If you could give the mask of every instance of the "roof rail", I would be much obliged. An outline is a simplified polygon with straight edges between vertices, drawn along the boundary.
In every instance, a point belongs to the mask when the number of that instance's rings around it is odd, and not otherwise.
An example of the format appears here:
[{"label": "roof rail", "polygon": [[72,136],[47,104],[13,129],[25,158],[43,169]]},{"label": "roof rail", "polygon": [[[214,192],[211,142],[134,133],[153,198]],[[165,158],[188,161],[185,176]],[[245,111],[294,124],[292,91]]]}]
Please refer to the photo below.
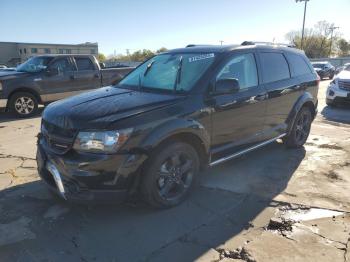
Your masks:
[{"label": "roof rail", "polygon": [[241,43],[242,46],[251,45],[268,45],[279,46],[283,46],[292,48],[296,48],[296,46],[294,45],[282,43],[267,42],[259,41],[245,41]]}]

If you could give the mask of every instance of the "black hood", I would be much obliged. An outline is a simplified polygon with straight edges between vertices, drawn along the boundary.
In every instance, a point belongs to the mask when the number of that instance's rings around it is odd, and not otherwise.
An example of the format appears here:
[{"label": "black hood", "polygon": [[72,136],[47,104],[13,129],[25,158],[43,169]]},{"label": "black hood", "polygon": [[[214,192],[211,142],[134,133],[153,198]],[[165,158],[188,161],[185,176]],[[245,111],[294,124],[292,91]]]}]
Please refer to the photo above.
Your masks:
[{"label": "black hood", "polygon": [[16,78],[21,77],[23,77],[29,75],[29,73],[22,72],[16,71],[0,71],[0,80],[7,80]]},{"label": "black hood", "polygon": [[180,97],[175,95],[163,94],[159,94],[135,91],[113,87],[105,87],[89,92],[52,103],[45,109],[42,116],[43,120],[61,128],[74,130],[101,129],[108,129],[110,125],[119,120],[163,107],[176,102]]}]

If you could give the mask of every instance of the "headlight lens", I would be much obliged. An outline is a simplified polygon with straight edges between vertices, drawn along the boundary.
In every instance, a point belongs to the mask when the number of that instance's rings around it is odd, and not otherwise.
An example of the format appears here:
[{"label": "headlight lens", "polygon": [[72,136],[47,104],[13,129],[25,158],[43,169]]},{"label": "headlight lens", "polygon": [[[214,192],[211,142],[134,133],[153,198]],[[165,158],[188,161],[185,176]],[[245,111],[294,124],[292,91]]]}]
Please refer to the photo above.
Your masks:
[{"label": "headlight lens", "polygon": [[116,153],[121,146],[126,142],[132,133],[132,129],[123,129],[125,130],[115,131],[91,132],[79,132],[79,133],[75,140],[73,148],[79,151],[98,153]]}]

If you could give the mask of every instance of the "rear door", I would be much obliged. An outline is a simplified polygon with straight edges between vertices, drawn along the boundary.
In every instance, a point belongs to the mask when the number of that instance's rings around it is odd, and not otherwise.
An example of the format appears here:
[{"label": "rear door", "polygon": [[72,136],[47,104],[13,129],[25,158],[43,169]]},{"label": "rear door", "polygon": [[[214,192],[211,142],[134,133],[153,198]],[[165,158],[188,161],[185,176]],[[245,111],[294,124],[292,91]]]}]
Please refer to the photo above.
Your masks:
[{"label": "rear door", "polygon": [[243,53],[235,54],[227,59],[216,76],[215,82],[220,79],[231,78],[236,78],[240,85],[240,90],[232,94],[216,95],[214,90],[213,97],[214,102],[212,118],[212,142],[213,148],[212,155],[225,153],[227,154],[239,149],[255,143],[260,140],[260,134],[263,128],[264,118],[266,107],[266,92],[259,82],[257,66],[254,52]]},{"label": "rear door", "polygon": [[76,71],[74,75],[74,78],[77,83],[77,87],[79,91],[87,91],[91,89],[99,88],[101,85],[101,77],[99,69],[93,62],[90,57],[78,56],[74,56],[75,63],[76,67]]},{"label": "rear door", "polygon": [[60,57],[55,59],[49,63],[47,73],[43,74],[42,78],[37,82],[40,87],[41,91],[41,98],[44,103],[58,100],[66,97],[71,95],[75,93],[75,89],[74,72],[74,67],[69,57]]},{"label": "rear door", "polygon": [[264,129],[264,134],[266,138],[272,138],[284,133],[287,129],[287,123],[286,121],[290,112],[298,98],[301,90],[300,81],[297,77],[291,77],[290,68],[284,53],[281,51],[259,51],[259,61],[262,73],[262,79],[264,87],[267,91],[267,106]]}]

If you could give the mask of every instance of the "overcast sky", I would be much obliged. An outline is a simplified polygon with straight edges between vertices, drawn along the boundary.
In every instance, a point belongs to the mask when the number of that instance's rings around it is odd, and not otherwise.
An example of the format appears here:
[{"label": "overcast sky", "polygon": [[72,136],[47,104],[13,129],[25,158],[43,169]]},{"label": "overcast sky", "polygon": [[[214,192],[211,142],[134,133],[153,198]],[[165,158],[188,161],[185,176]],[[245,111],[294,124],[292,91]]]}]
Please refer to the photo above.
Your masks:
[{"label": "overcast sky", "polygon": [[[161,47],[173,48],[185,46],[190,43],[205,44],[220,44],[220,39],[226,44],[240,43],[245,40],[286,42],[285,34],[291,30],[301,30],[303,13],[304,3],[295,3],[295,0],[177,0],[170,1],[162,0],[131,0],[127,1],[119,0],[92,1],[86,0],[61,0],[57,1],[35,0],[0,0],[0,41],[59,43],[66,43],[99,42],[99,51],[107,55],[115,53],[125,53],[126,48],[132,51],[144,48],[155,50]],[[312,27],[317,21],[326,20],[340,27],[340,31],[346,39],[350,41],[350,28],[349,24],[350,0],[309,0],[308,5],[306,23],[306,27]]]}]

